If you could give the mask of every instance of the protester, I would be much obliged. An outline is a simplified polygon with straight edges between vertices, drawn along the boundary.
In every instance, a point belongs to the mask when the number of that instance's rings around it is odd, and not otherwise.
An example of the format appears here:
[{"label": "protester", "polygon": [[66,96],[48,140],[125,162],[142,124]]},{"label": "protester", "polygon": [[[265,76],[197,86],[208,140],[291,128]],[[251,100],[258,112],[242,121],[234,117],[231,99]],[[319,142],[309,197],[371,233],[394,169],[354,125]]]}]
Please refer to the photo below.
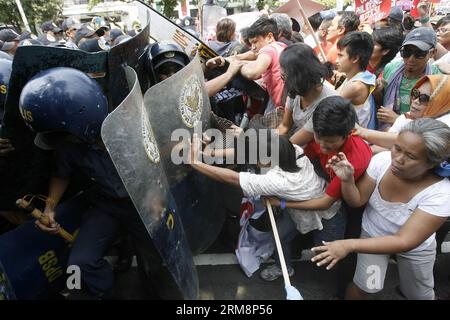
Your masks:
[{"label": "protester", "polygon": [[383,74],[384,85],[383,102],[377,114],[378,120],[383,122],[389,126],[393,124],[399,115],[409,111],[410,107],[410,93],[416,82],[424,75],[436,74],[441,73],[436,66],[432,66],[429,61],[433,56],[437,42],[436,35],[431,28],[421,27],[410,32],[406,37],[402,45],[400,52],[403,60],[395,60],[386,65]]},{"label": "protester", "polygon": [[281,77],[279,58],[286,45],[277,41],[278,29],[275,20],[264,17],[260,18],[249,28],[247,35],[253,51],[235,56],[236,59],[245,60],[250,60],[241,69],[241,74],[246,78],[251,80],[262,79],[263,85],[269,95],[270,99],[266,108],[266,113],[271,111],[278,107],[284,107],[285,98],[283,95],[284,83]]},{"label": "protester", "polygon": [[285,86],[288,96],[282,122],[281,122],[276,131],[281,135],[292,133],[302,128],[307,121],[311,121],[313,113],[319,103],[325,98],[332,95],[337,95],[333,88],[324,80],[330,76],[329,70],[321,63],[310,47],[305,44],[295,44],[286,48],[280,56],[280,63],[282,75],[285,82]]},{"label": "protester", "polygon": [[330,26],[327,31],[326,40],[331,43],[331,45],[327,53],[327,61],[334,65],[336,64],[338,50],[337,45],[338,41],[347,33],[353,31],[357,31],[360,23],[359,17],[353,12],[347,11],[341,11],[334,17]]},{"label": "protester", "polygon": [[337,42],[338,52],[338,58],[336,64],[338,71],[345,73],[346,78],[342,84],[338,89],[338,93],[343,97],[350,100],[354,107],[358,118],[358,124],[364,127],[368,127],[372,116],[372,108],[374,104],[371,99],[371,94],[375,87],[375,76],[366,70],[370,58],[372,54],[374,45],[371,37],[367,32],[349,32]]},{"label": "protester", "polygon": [[208,46],[220,55],[225,57],[231,55],[234,49],[238,44],[236,40],[236,23],[232,20],[228,18],[223,18],[218,21],[216,28],[216,35],[215,40],[211,40],[207,42]]},{"label": "protester", "polygon": [[[340,153],[329,160],[328,166],[341,178],[343,198],[351,205],[357,207],[367,203],[363,218],[361,239],[350,239],[328,243],[312,249],[319,254],[311,260],[319,266],[325,265],[329,271],[341,259],[351,252],[358,252],[358,263],[352,285],[347,289],[347,299],[362,299],[371,294],[382,290],[390,255],[396,255],[401,291],[408,299],[418,299],[431,300],[435,299],[433,272],[436,246],[435,233],[450,215],[449,204],[450,198],[450,180],[435,175],[432,170],[449,156],[450,128],[441,122],[431,119],[419,119],[408,124],[401,131],[391,152],[383,152],[373,158],[367,171],[356,184],[353,178],[353,166],[348,162],[344,153]],[[380,286],[369,286],[371,273],[366,271],[369,266],[376,266],[380,272]]]},{"label": "protester", "polygon": [[372,55],[370,58],[367,70],[375,75],[377,79],[381,76],[387,63],[391,62],[396,56],[402,45],[403,41],[403,34],[395,28],[389,27],[382,27],[384,28],[377,29],[373,31],[372,36],[374,47]]}]

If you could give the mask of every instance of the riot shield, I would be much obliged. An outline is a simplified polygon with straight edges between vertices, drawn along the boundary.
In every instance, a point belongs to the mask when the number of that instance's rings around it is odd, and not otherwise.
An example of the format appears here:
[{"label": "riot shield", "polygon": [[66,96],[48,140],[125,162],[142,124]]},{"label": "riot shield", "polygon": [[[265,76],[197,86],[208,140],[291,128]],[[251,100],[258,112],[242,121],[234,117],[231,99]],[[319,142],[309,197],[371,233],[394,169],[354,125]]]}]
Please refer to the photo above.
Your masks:
[{"label": "riot shield", "polygon": [[148,108],[144,106],[141,90],[136,73],[132,68],[126,67],[126,73],[131,91],[125,99],[105,120],[102,126],[102,139],[123,182],[148,232],[168,269],[186,299],[196,299],[198,292],[198,279],[191,252],[187,243],[179,213],[169,189],[162,165],[159,149],[156,143],[148,116]]},{"label": "riot shield", "polygon": [[185,129],[184,133],[188,135],[192,133],[195,125],[201,125],[203,131],[210,127],[210,108],[209,99],[204,89],[203,73],[198,55],[193,61],[181,70],[166,80],[150,88],[144,96],[144,103],[149,112],[150,120],[158,145],[161,151],[161,158],[168,181],[176,202],[191,249],[194,254],[204,251],[212,244],[220,232],[225,218],[224,210],[219,192],[219,184],[203,175],[193,171],[189,165],[183,164],[176,164],[172,161],[171,154],[178,142],[171,139],[172,133],[178,129]]},{"label": "riot shield", "polygon": [[[69,248],[68,244],[59,236],[43,232],[39,229],[35,228],[34,221],[30,221],[0,236],[0,297],[3,293],[4,299],[42,299],[47,298],[65,288],[66,271]],[[66,211],[56,217],[59,223],[69,232],[73,234],[79,226],[81,222],[81,216],[78,211],[74,212],[70,212]]]},{"label": "riot shield", "polygon": [[227,16],[227,12],[226,9],[221,7],[222,6],[216,5],[204,4],[202,7],[202,21],[201,19],[202,27],[202,39],[204,40],[209,38],[209,36],[214,35],[216,26],[218,21],[222,18]]},{"label": "riot shield", "polygon": [[141,5],[149,10],[150,18],[150,36],[156,41],[171,40],[180,45],[188,56],[192,57],[195,48],[197,48],[203,62],[217,56],[217,53],[215,52],[200,40],[188,32],[182,29],[169,19],[148,5],[139,0]]},{"label": "riot shield", "polygon": [[144,92],[149,88],[149,78],[145,70],[145,66],[147,55],[147,49],[150,39],[150,19],[148,7],[144,7],[144,11],[146,16],[144,26],[141,32],[132,38],[111,48],[108,53],[108,67],[109,71],[108,78],[108,86],[112,105],[110,108],[111,111],[122,102],[129,92],[124,67],[125,65],[132,67],[137,73],[141,87]]}]

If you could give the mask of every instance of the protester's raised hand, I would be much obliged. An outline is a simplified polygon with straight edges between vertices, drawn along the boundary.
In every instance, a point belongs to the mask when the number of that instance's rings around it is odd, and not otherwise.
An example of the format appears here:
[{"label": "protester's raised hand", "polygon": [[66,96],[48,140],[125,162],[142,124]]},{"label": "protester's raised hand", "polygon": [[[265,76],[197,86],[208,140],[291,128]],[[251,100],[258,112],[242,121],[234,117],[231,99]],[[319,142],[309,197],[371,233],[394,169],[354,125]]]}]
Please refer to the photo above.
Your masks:
[{"label": "protester's raised hand", "polygon": [[346,244],[346,240],[337,240],[339,241],[327,242],[323,241],[323,246],[314,247],[311,250],[316,253],[321,252],[315,256],[310,260],[315,263],[318,266],[326,266],[326,269],[329,270],[333,268],[337,263],[340,260],[346,257],[350,252],[350,250]]},{"label": "protester's raised hand", "polygon": [[191,164],[196,164],[201,163],[201,153],[202,147],[201,149],[202,143],[202,141],[194,132],[192,140],[189,145],[190,145],[190,158]]},{"label": "protester's raised hand", "polygon": [[213,69],[224,66],[225,64],[225,59],[221,56],[217,56],[217,57],[210,59],[206,62],[206,68],[211,69]]},{"label": "protester's raised hand", "polygon": [[428,16],[429,15],[430,7],[431,4],[427,1],[422,1],[418,3],[417,8],[420,18],[423,18]]},{"label": "protester's raised hand", "polygon": [[239,73],[242,67],[245,63],[245,62],[240,60],[234,59],[233,58],[230,62],[229,66],[227,70],[228,73],[232,75],[235,75]]},{"label": "protester's raised hand", "polygon": [[392,109],[386,108],[382,106],[381,105],[377,113],[377,119],[384,122],[389,124],[393,124],[398,117],[399,115],[395,113]]},{"label": "protester's raised hand", "polygon": [[347,159],[344,153],[343,152],[339,152],[338,154],[329,159],[326,165],[326,168],[331,168],[335,173],[341,180],[342,181],[350,181],[352,178],[354,174],[354,168],[350,162]]}]

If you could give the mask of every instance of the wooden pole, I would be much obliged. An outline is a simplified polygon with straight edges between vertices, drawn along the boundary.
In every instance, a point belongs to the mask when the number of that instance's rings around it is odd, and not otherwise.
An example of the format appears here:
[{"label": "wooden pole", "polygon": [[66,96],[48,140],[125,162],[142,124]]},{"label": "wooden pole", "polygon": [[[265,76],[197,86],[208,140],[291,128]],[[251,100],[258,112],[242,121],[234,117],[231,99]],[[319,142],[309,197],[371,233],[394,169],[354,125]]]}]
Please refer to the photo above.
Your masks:
[{"label": "wooden pole", "polygon": [[[16,203],[19,207],[29,212],[32,216],[38,220],[43,224],[47,226],[50,226],[50,222],[48,216],[44,215],[41,211],[31,206],[30,202],[27,201],[23,199],[20,199],[16,201]],[[74,236],[61,227],[58,231],[58,234],[68,242],[73,243],[75,239]]]},{"label": "wooden pole", "polygon": [[326,62],[326,56],[315,33],[301,4],[299,0],[297,0],[298,7],[301,14],[305,22],[310,30],[311,30],[313,38],[316,44],[319,49],[320,54],[322,55],[323,61],[324,62]]}]

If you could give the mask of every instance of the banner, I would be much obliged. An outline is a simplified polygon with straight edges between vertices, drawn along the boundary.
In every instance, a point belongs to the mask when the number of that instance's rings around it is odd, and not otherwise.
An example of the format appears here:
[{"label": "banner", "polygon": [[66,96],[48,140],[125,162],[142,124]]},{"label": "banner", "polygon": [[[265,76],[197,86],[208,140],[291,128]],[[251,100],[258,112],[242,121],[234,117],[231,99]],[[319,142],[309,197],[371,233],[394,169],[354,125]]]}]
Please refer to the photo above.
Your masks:
[{"label": "banner", "polygon": [[[297,0],[291,0],[285,4],[274,11],[276,13],[287,13],[290,17],[295,19],[303,24],[303,18],[300,12],[298,7]],[[300,4],[301,4],[305,12],[307,17],[309,17],[317,13],[326,9],[324,5],[314,1],[310,0],[300,0]]]},{"label": "banner", "polygon": [[383,19],[387,17],[391,8],[391,0],[355,0],[355,12],[360,18],[360,20],[369,23],[373,23]]},{"label": "banner", "polygon": [[442,0],[441,2],[437,4],[435,8],[435,12],[438,14],[446,14],[450,13],[450,0]]},{"label": "banner", "polygon": [[413,3],[412,2],[414,1],[410,0],[397,0],[396,2],[396,6],[400,7],[402,10],[406,11],[410,11],[412,7]]}]

